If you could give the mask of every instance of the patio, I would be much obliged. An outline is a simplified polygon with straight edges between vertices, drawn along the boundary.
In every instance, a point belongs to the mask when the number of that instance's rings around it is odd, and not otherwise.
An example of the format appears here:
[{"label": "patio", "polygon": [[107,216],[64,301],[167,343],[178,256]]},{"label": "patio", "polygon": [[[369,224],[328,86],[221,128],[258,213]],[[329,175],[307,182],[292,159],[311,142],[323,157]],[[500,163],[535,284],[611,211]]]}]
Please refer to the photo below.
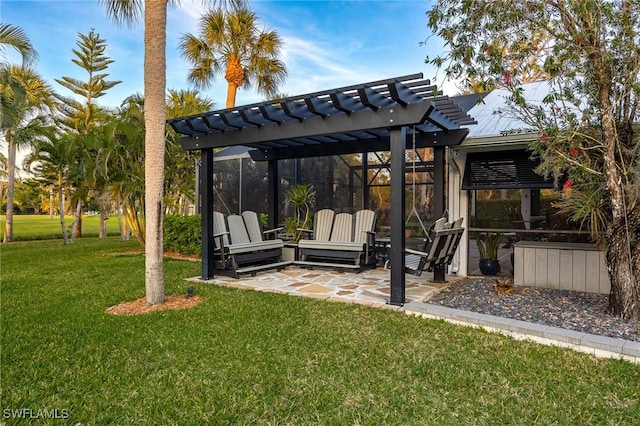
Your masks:
[{"label": "patio", "polygon": [[[198,278],[190,278],[194,281],[236,288],[278,293],[368,305],[379,307],[388,306],[391,286],[390,270],[380,267],[373,269],[369,269],[357,274],[324,268],[307,269],[292,265],[281,271],[277,272],[258,273],[253,277],[249,275],[243,276],[239,279],[218,275],[215,279],[205,280]],[[406,274],[406,302],[426,302],[452,281],[464,279],[453,276],[448,278],[448,283],[433,283],[433,273],[425,272],[419,277]]]}]

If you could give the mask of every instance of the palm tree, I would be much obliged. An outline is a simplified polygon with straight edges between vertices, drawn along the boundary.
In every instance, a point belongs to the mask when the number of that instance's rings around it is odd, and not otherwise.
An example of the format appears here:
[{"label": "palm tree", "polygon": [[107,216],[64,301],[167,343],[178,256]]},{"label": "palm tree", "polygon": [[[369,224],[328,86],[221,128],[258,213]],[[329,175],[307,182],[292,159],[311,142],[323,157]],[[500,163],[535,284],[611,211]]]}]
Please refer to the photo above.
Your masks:
[{"label": "palm tree", "polygon": [[[38,56],[37,52],[33,47],[28,37],[21,27],[0,23],[0,53],[1,57],[0,66],[0,131],[4,136],[8,146],[7,173],[7,203],[4,242],[11,242],[13,237],[13,203],[15,179],[15,162],[17,147],[13,145],[12,140],[15,129],[23,119],[26,112],[27,94],[24,82],[15,78],[17,70],[23,67],[27,67],[35,62]],[[22,66],[12,66],[6,59],[5,52],[7,48],[14,48],[22,56]]]},{"label": "palm tree", "polygon": [[[144,216],[145,194],[145,147],[144,98],[139,95],[133,95],[126,99],[113,117],[113,123],[112,136],[108,138],[111,145],[104,151],[100,163],[105,169],[104,173],[111,183],[111,194],[122,205],[126,224],[134,236],[146,247],[145,240],[145,225]],[[119,216],[121,223],[121,234],[126,240],[126,235],[122,234],[124,226]],[[105,127],[111,127],[110,123]]]},{"label": "palm tree", "polygon": [[[4,115],[1,130],[8,145],[7,190],[7,200],[4,242],[13,242],[13,205],[15,180],[16,156],[18,149],[30,146],[34,139],[21,136],[21,123],[31,114],[46,110],[52,111],[56,106],[53,89],[31,68],[13,65],[7,67],[2,73],[6,73],[8,81],[14,82],[9,85],[16,85],[20,87],[21,96],[8,96],[12,101],[13,114],[11,119]],[[0,85],[3,92],[10,93],[9,87]]]},{"label": "palm tree", "polygon": [[213,80],[216,74],[224,73],[228,85],[226,108],[235,107],[236,93],[239,87],[255,87],[257,91],[268,97],[274,96],[286,75],[286,68],[278,58],[283,43],[279,35],[274,31],[260,31],[257,27],[257,15],[253,12],[244,8],[232,11],[211,10],[201,18],[199,36],[188,34],[183,36],[180,45],[184,57],[193,65],[188,74],[188,79],[200,87],[207,87]]},{"label": "palm tree", "polygon": [[196,114],[212,110],[215,106],[215,103],[209,98],[200,96],[198,92],[194,90],[182,90],[169,89],[168,92],[166,105],[168,118],[184,117],[184,116]]},{"label": "palm tree", "polygon": [[60,136],[51,133],[45,138],[41,138],[35,143],[33,152],[25,158],[25,163],[34,166],[31,170],[34,174],[44,180],[51,185],[57,188],[58,195],[60,224],[65,246],[69,242],[65,224],[65,191],[69,183],[69,174],[70,166],[74,161],[76,154],[74,151],[78,146],[68,139],[75,137],[73,135],[67,134]]},{"label": "palm tree", "polygon": [[15,100],[23,99],[25,94],[21,86],[11,78],[10,65],[6,58],[5,52],[8,48],[12,48],[18,52],[22,59],[22,66],[26,67],[30,66],[36,62],[38,58],[38,54],[32,45],[28,37],[22,28],[9,24],[0,23],[0,86],[2,89],[0,92],[0,100],[1,104],[0,113],[0,120],[2,123],[2,129],[10,127],[21,119],[16,116],[16,112],[13,106]]},{"label": "palm tree", "polygon": [[[145,222],[146,226],[145,261],[145,284],[147,305],[158,305],[164,303],[163,242],[163,218],[164,148],[166,72],[166,25],[168,0],[144,0],[144,7],[142,0],[101,0],[109,16],[121,23],[133,23],[144,15],[144,43],[145,47],[144,62],[145,134]],[[216,0],[223,4],[239,4],[240,0]]]},{"label": "palm tree", "polygon": [[22,28],[14,25],[4,23],[0,23],[0,52],[3,58],[2,62],[6,62],[4,59],[4,51],[9,47],[14,49],[22,56],[22,66],[28,66],[34,64],[38,58],[38,54],[32,45],[28,37]]},{"label": "palm tree", "polygon": [[19,113],[14,106],[14,104],[20,105],[22,100],[26,95],[21,85],[11,78],[11,66],[6,59],[5,52],[7,48],[12,48],[18,52],[22,58],[22,66],[27,67],[35,63],[38,57],[38,53],[33,47],[28,37],[22,28],[8,24],[0,23],[0,121],[2,130],[11,127],[20,121]]},{"label": "palm tree", "polygon": [[[173,214],[187,214],[190,200],[196,200],[197,195],[196,176],[200,156],[198,152],[183,150],[177,140],[177,134],[169,127],[167,141],[167,157],[165,187],[167,191],[167,202]],[[172,118],[185,116],[204,112],[212,110],[215,105],[211,99],[200,97],[197,91],[191,90],[169,90],[167,98],[167,117]]]}]

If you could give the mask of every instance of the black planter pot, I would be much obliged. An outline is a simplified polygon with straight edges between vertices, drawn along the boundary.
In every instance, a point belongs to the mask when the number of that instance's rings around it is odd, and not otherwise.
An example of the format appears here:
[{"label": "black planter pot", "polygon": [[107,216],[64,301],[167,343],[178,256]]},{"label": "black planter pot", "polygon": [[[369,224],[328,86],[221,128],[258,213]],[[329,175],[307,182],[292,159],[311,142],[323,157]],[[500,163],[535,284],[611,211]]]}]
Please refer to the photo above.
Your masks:
[{"label": "black planter pot", "polygon": [[479,262],[479,267],[483,275],[496,275],[500,270],[500,265],[498,260],[480,259]]}]

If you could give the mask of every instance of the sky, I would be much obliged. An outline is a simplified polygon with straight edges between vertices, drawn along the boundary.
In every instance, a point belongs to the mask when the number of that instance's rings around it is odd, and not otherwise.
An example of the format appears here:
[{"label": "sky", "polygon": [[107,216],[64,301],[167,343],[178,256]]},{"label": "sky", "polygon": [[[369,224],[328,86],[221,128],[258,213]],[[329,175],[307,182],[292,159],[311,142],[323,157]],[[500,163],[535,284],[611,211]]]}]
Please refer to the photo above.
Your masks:
[{"label": "sky", "polygon": [[[436,70],[425,64],[425,56],[437,54],[442,48],[439,39],[429,36],[426,13],[430,6],[428,0],[369,0],[317,1],[253,0],[250,7],[257,13],[259,27],[276,31],[284,41],[281,59],[287,68],[288,76],[278,92],[291,96],[421,72],[450,95],[455,95],[455,87],[436,78]],[[128,96],[143,92],[144,29],[142,23],[131,26],[119,26],[108,19],[104,10],[97,0],[0,0],[0,22],[22,27],[40,55],[35,70],[62,96],[74,96],[71,92],[54,81],[64,76],[86,81],[88,73],[72,62],[80,33],[86,35],[93,29],[107,44],[105,55],[116,61],[108,67],[109,79],[123,81],[96,101],[102,106],[117,107]],[[180,5],[168,8],[167,39],[167,89],[193,89],[186,77],[189,64],[182,58],[178,45],[181,36],[188,33],[197,34],[200,18],[206,9],[202,1],[181,0]],[[224,108],[227,86],[223,76],[219,76],[211,87],[199,93],[215,101],[215,108]],[[253,91],[242,88],[238,91],[236,105],[250,104],[264,100],[262,96]],[[18,62],[17,56],[7,50],[6,55],[11,62]]]}]

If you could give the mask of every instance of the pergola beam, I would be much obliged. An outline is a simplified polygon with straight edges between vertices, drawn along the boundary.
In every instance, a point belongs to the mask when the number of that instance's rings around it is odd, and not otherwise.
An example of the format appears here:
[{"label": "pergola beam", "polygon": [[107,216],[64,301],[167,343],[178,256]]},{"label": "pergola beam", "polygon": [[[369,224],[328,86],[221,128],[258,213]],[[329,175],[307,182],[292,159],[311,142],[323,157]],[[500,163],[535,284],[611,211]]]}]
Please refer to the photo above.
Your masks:
[{"label": "pergola beam", "polygon": [[[314,157],[330,155],[341,155],[368,152],[390,151],[390,137],[379,138],[363,139],[347,141],[340,141],[310,145],[302,145],[269,149],[269,148],[248,151],[254,161],[261,161],[291,159],[307,157]],[[429,148],[441,146],[457,146],[467,135],[469,129],[457,129],[446,132],[431,132],[416,135],[416,148]],[[408,143],[413,135],[405,135]]]},{"label": "pergola beam", "polygon": [[[353,112],[349,115],[343,114],[338,114],[312,120],[294,121],[289,121],[286,126],[275,124],[266,124],[260,127],[248,127],[241,130],[197,135],[180,139],[181,146],[188,150],[198,150],[210,148],[217,148],[236,145],[247,145],[267,141],[274,142],[300,138],[311,138],[325,135],[362,132],[374,129],[387,129],[391,127],[415,125],[424,122],[429,113],[433,111],[433,106],[426,102],[405,107],[395,106],[384,107],[377,110],[365,110]],[[278,115],[275,110],[264,107],[260,109],[267,119],[280,122],[282,115]]]}]

